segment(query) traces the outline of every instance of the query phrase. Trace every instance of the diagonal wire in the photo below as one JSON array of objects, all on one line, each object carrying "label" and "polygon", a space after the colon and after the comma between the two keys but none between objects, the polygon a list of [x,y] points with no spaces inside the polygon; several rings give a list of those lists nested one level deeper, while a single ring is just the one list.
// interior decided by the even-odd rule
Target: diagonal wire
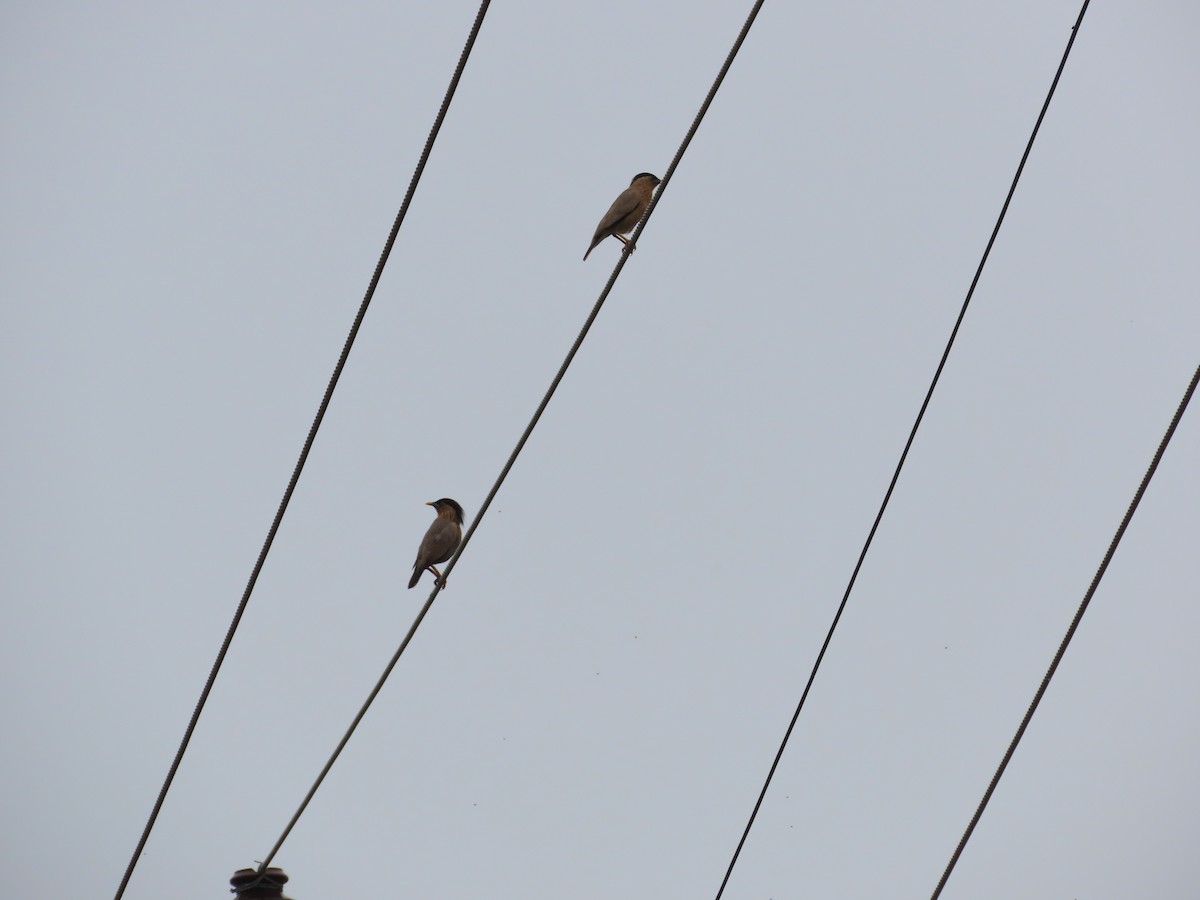
[{"label": "diagonal wire", "polygon": [[483,0],[412,177],[407,191],[378,261],[366,292],[345,342],[282,498],[239,603],[147,822],[115,895],[115,900],[120,900],[127,886],[164,802],[247,605],[291,499],[352,347],[368,309],[441,127],[491,0]]},{"label": "diagonal wire", "polygon": [[[630,255],[627,249],[622,252],[610,277],[534,414],[505,464],[446,570],[447,575],[453,569],[546,408],[594,322]],[[745,22],[694,119],[666,171],[642,218],[630,236],[630,244],[634,245],[648,222],[705,116],[760,10],[765,0],[756,0]]]},{"label": "diagonal wire", "polygon": [[[505,480],[561,382],[611,291],[631,252],[626,248],[621,254],[605,286],[546,392],[464,536],[459,547],[443,572],[443,578],[448,578]],[[259,866],[259,874],[264,872],[294,827],[387,680],[442,588],[436,583],[403,640],[273,848]],[[636,242],[700,125],[747,35],[764,1],[756,1],[691,125],[662,179],[655,195],[630,238],[631,244]]]},{"label": "diagonal wire", "polygon": [[716,895],[716,900],[721,898],[748,837],[816,677],[897,483],[918,430],[929,405],[996,239],[1071,51],[1079,27],[1090,0],[1084,1],[1061,59],[1014,176],[998,217],[974,275],[959,313],[877,513],[859,555],[840,603],[813,665],[811,672],[726,871]]},{"label": "diagonal wire", "polygon": [[1157,468],[1200,379],[1200,366],[1198,366],[1143,478],[1112,540],[1054,657],[1017,730],[931,896],[931,900],[937,900],[981,817],[1045,693],[1114,554]]}]

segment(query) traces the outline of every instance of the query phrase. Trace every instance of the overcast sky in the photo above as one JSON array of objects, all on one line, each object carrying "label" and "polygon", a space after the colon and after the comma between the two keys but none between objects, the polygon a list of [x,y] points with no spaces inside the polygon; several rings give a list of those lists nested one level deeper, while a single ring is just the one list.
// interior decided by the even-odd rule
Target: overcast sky
[{"label": "overcast sky", "polygon": [[[581,900],[713,897],[844,589],[1078,14],[1077,0],[768,3],[562,387],[391,679],[278,857],[297,900],[356,896]],[[5,3],[0,21],[0,242],[3,572],[0,894],[20,898],[109,897],[115,892],[249,575],[476,12],[476,3],[62,3]],[[1199,361],[1200,5],[1094,2],[923,427],[726,898],[927,898],[1008,744]],[[749,2],[495,2],[276,543],[126,897],[224,898],[230,874],[267,854],[428,595],[404,586],[434,498],[455,497],[473,518],[619,256],[612,239],[580,262],[598,218],[638,171],[664,172],[751,6]],[[944,895],[948,898],[1179,898],[1195,895],[1200,784],[1200,408],[1186,416],[1046,697]]]}]

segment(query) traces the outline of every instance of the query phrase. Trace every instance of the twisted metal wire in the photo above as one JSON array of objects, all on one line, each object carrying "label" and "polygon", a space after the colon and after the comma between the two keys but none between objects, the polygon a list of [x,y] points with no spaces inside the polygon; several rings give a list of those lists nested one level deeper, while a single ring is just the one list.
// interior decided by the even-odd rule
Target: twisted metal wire
[{"label": "twisted metal wire", "polygon": [[410,182],[408,189],[384,246],[361,304],[345,342],[284,493],[226,634],[140,838],[113,900],[121,900],[165,800],[243,615],[289,504],[355,340],[364,319],[441,127],[491,0],[483,0]]},{"label": "twisted metal wire", "polygon": [[931,900],[935,900],[939,897],[995,790],[1047,689],[1062,659],[1155,472],[1184,412],[1188,405],[1200,379],[1200,366],[1198,366],[1143,478],[1074,616],[1056,653],[1017,730],[931,896]]},{"label": "twisted metal wire", "polygon": [[[525,429],[508,458],[456,551],[443,572],[443,580],[448,578],[508,475],[561,382],[611,291],[631,252],[627,247],[622,252],[605,286]],[[298,821],[389,677],[442,588],[441,584],[435,583],[431,593],[418,613],[401,643],[274,846],[260,865],[259,872],[264,872]],[[698,129],[764,1],[757,0],[665,174],[656,194],[629,240],[634,244],[644,228],[671,176]]]},{"label": "twisted metal wire", "polygon": [[1001,209],[921,406],[853,570],[840,603],[813,665],[807,681],[726,871],[715,898],[720,900],[755,821],[849,599],[863,564],[895,488],[918,430],[932,398],[1007,212],[1043,121],[1064,69],[1089,0],[1085,0],[1016,171]]}]

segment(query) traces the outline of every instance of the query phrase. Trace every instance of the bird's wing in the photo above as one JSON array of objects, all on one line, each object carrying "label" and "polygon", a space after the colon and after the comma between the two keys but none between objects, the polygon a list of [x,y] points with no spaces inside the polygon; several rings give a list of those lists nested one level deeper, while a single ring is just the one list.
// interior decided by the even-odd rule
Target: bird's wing
[{"label": "bird's wing", "polygon": [[443,523],[440,519],[435,519],[428,528],[420,543],[414,567],[423,569],[436,562],[435,556],[438,549],[440,529]]},{"label": "bird's wing", "polygon": [[608,232],[623,219],[636,210],[640,199],[637,191],[632,188],[628,188],[619,195],[601,221],[595,234],[599,235],[603,232]]},{"label": "bird's wing", "polygon": [[457,548],[461,535],[461,530],[457,524],[448,520],[438,519],[431,527],[422,544],[422,554],[428,554],[428,564],[438,564],[449,559]]}]

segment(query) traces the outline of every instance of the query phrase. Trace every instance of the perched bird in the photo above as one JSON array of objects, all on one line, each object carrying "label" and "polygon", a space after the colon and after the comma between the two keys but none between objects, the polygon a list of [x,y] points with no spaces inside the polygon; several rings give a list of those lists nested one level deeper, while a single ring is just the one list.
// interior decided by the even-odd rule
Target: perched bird
[{"label": "perched bird", "polygon": [[455,500],[443,498],[426,504],[435,508],[437,516],[422,539],[413,568],[413,574],[408,585],[409,589],[414,588],[426,569],[432,570],[438,586],[445,588],[445,580],[436,567],[440,563],[444,563],[452,557],[461,542],[462,535],[463,513],[462,507]]},{"label": "perched bird", "polygon": [[591,251],[608,236],[613,235],[623,242],[632,252],[634,248],[625,235],[635,227],[645,212],[656,188],[660,183],[660,178],[650,173],[640,173],[633,178],[629,187],[621,193],[601,220],[583,259],[586,260]]}]

